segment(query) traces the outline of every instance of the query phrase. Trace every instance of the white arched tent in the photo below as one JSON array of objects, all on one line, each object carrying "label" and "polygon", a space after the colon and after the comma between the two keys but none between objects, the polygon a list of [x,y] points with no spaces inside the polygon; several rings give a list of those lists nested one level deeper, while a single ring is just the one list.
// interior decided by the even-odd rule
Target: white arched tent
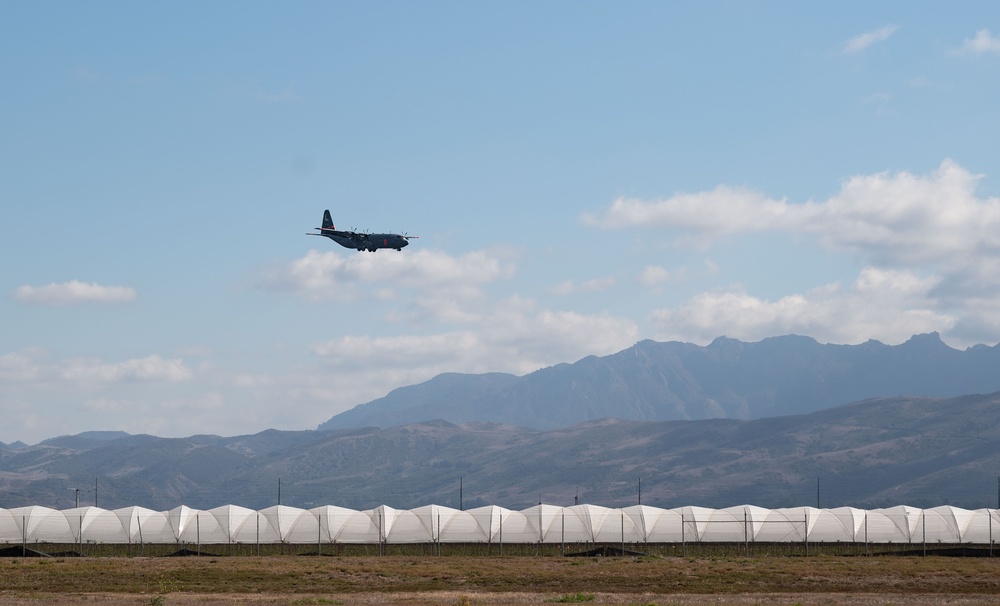
[{"label": "white arched tent", "polygon": [[76,542],[92,541],[100,538],[109,543],[129,543],[127,534],[115,512],[102,509],[92,506],[86,506],[62,511]]},{"label": "white arched tent", "polygon": [[634,510],[633,519],[638,515],[641,519],[641,525],[644,529],[644,542],[661,543],[681,543],[685,538],[682,526],[682,509],[674,509],[668,510],[646,506],[636,506],[635,510],[627,507],[626,511]]},{"label": "white arched tent", "polygon": [[473,509],[466,512],[474,521],[477,529],[473,531],[476,535],[485,537],[485,542],[489,543],[500,542],[502,539],[501,533],[503,521],[505,517],[509,517],[512,512],[499,506],[491,505]]},{"label": "white arched tent", "polygon": [[176,543],[191,535],[188,529],[196,527],[196,516],[199,512],[186,506],[181,506],[164,513],[166,517]]},{"label": "white arched tent", "polygon": [[665,509],[644,505],[616,509],[587,504],[565,507],[543,504],[516,511],[490,505],[466,511],[431,504],[410,510],[398,510],[386,505],[363,511],[328,505],[307,510],[288,506],[275,506],[257,511],[230,504],[203,511],[183,506],[161,512],[135,506],[112,510],[88,507],[59,510],[36,506],[0,509],[0,544],[42,543],[185,544],[331,544],[496,543],[505,544],[758,542],[762,543],[991,544],[1000,533],[1000,509],[968,510],[951,506],[923,509],[906,506],[869,510],[846,507],[825,510],[809,507],[770,509],[744,505],[721,509],[690,507]]},{"label": "white arched tent", "polygon": [[18,529],[18,535],[12,539],[6,539],[10,542],[23,541],[76,543],[68,520],[63,512],[40,506],[27,506],[10,510],[11,514]]},{"label": "white arched tent", "polygon": [[140,507],[129,507],[113,511],[118,519],[130,543],[168,543],[174,541],[175,537],[166,512],[160,512]]},{"label": "white arched tent", "polygon": [[257,524],[255,541],[263,543],[314,543],[321,539],[319,518],[311,512],[302,509],[286,506],[278,505],[258,511],[255,523]]}]

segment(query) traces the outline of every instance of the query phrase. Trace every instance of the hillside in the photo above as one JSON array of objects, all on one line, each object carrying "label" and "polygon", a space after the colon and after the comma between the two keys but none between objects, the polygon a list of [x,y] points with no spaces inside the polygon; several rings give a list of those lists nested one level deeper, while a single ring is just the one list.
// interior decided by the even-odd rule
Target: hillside
[{"label": "hillside", "polygon": [[521,377],[495,373],[479,375],[443,374],[421,384],[397,389],[385,396],[337,415],[319,426],[320,430],[369,427],[389,427],[440,419],[459,424],[480,421],[518,425],[545,430],[608,417],[639,421],[695,420],[716,418],[756,419],[806,413],[869,398],[902,395],[949,397],[972,393],[990,393],[1000,390],[1000,347],[978,346],[961,351],[949,347],[935,333],[915,336],[896,347],[873,341],[854,346],[821,344],[808,337],[786,336],[748,343],[722,337],[703,347],[687,343],[643,341],[630,348],[606,357],[587,357],[573,364],[560,364]]},{"label": "hillside", "polygon": [[871,400],[802,415],[745,421],[729,419],[645,422],[604,419],[547,432],[480,421],[460,426],[438,421],[385,429],[289,432],[271,430],[254,436],[166,439],[140,435],[96,440],[78,436],[53,439],[32,447],[0,448],[0,508],[31,504],[70,508],[75,494],[66,487],[82,487],[81,503],[92,503],[95,478],[98,484],[98,505],[108,508],[136,505],[165,510],[182,504],[206,509],[230,502],[259,509],[276,503],[280,478],[282,503],[306,508],[329,503],[360,509],[377,506],[414,507],[430,503],[459,507],[459,484],[464,488],[462,506],[497,504],[518,509],[536,502],[570,505],[576,500],[616,507],[637,502],[640,478],[643,503],[667,507],[691,505],[718,507],[747,503],[768,507],[805,505],[873,507],[906,504],[920,507],[950,504],[973,508],[997,505],[997,471],[1000,467],[1000,393],[944,399],[899,397]]}]

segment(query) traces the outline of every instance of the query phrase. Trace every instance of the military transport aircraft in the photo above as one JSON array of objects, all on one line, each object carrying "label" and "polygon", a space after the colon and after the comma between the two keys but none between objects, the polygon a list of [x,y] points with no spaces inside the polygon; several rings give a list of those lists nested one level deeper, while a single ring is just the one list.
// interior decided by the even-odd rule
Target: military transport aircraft
[{"label": "military transport aircraft", "polygon": [[329,210],[324,210],[322,227],[314,228],[320,230],[320,233],[309,233],[305,235],[320,236],[325,236],[344,247],[353,248],[359,251],[365,250],[372,252],[381,248],[390,248],[398,251],[408,245],[409,238],[418,238],[418,236],[411,236],[396,234],[381,234],[350,231],[336,230]]}]

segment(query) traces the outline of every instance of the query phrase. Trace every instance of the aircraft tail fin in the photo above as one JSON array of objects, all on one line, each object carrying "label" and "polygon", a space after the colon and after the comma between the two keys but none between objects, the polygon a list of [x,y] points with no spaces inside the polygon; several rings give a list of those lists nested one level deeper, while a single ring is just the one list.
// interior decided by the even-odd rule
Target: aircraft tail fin
[{"label": "aircraft tail fin", "polygon": [[335,229],[329,209],[324,211],[322,226],[323,229]]}]

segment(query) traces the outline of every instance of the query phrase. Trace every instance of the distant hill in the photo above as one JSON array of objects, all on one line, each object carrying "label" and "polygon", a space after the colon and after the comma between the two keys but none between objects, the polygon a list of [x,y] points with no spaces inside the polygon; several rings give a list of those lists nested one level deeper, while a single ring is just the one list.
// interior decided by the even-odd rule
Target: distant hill
[{"label": "distant hill", "polygon": [[[361,509],[386,504],[403,509],[432,503],[454,507],[496,504],[519,509],[538,502],[566,505],[579,501],[617,507],[638,502],[641,481],[642,503],[666,507],[689,505],[720,507],[746,503],[767,507],[808,505],[876,507],[903,504],[922,507],[950,504],[971,508],[995,507],[1000,463],[1000,393],[944,399],[901,397],[875,399],[807,414],[747,421],[729,419],[645,422],[604,419],[548,431],[479,422],[462,425],[436,421],[385,429],[286,432],[270,430],[250,437],[195,436],[178,440],[135,435],[103,440],[68,437],[16,449],[0,449],[0,508],[39,504],[62,509],[73,507],[74,492],[66,487],[82,488],[81,504],[93,504],[96,479],[98,505],[109,509],[135,505],[161,510],[180,506],[208,508],[231,503],[259,509],[277,503],[279,479],[283,504],[307,508],[327,503]],[[460,504],[459,482],[465,491]]]},{"label": "distant hill", "polygon": [[937,333],[915,336],[902,344],[892,347],[873,340],[855,346],[822,344],[803,336],[782,336],[751,343],[721,337],[704,347],[686,343],[643,341],[624,351],[604,357],[587,357],[573,364],[559,364],[521,377],[497,373],[476,375],[442,374],[422,384],[392,390],[388,395],[339,414],[317,427],[321,430],[369,427],[391,427],[437,419],[459,424],[481,420],[540,429],[553,429],[607,417],[641,421],[690,420],[718,418],[753,419],[806,413],[868,398],[901,395],[943,397],[1000,391],[1000,347],[976,346],[960,352],[944,344]]}]

